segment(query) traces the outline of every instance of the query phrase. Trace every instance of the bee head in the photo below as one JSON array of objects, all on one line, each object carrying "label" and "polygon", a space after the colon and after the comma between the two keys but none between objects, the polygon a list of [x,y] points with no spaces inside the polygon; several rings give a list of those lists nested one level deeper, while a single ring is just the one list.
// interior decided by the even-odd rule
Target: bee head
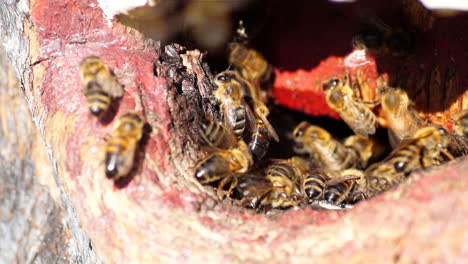
[{"label": "bee head", "polygon": [[396,171],[399,172],[403,172],[407,164],[407,162],[402,161],[398,161],[393,164]]},{"label": "bee head", "polygon": [[382,100],[382,107],[387,111],[395,111],[399,109],[401,108],[399,107],[407,107],[409,103],[409,99],[407,94],[404,90],[400,89],[388,89],[384,94]]},{"label": "bee head", "polygon": [[308,126],[309,128],[310,124],[309,122],[303,121],[297,126],[296,127],[293,132],[293,137],[295,138],[299,138],[303,136]]},{"label": "bee head", "polygon": [[328,140],[331,138],[331,135],[324,129],[320,127],[316,126],[311,126],[307,129],[306,133],[307,137],[311,138],[315,140],[327,141]]},{"label": "bee head", "polygon": [[439,140],[439,144],[436,146],[439,148],[445,148],[451,144],[452,137],[450,137],[450,136],[446,129],[439,127],[438,130],[438,132],[440,136]]},{"label": "bee head", "polygon": [[443,128],[441,127],[437,129],[439,130],[438,131],[441,136],[445,136],[449,133]]},{"label": "bee head", "polygon": [[235,79],[235,73],[232,71],[226,71],[219,73],[215,78],[215,83],[225,83],[229,82],[234,79]]},{"label": "bee head", "polygon": [[322,87],[324,92],[325,91],[326,91],[330,89],[338,86],[339,84],[340,86],[340,80],[337,78],[335,77],[325,82]]}]

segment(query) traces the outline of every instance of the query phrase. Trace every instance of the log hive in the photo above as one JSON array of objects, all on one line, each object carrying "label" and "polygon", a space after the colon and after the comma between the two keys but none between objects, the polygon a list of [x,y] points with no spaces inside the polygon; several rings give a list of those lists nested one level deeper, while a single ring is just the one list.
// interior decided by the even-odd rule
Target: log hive
[{"label": "log hive", "polygon": [[[177,68],[180,75],[165,77],[173,66],[164,64],[158,42],[146,39],[138,32],[115,22],[107,21],[94,0],[72,1],[21,0],[0,2],[0,26],[4,48],[0,56],[0,101],[1,134],[0,235],[0,263],[182,263],[219,263],[296,262],[315,261],[322,263],[418,263],[461,263],[468,258],[468,230],[465,220],[468,215],[468,159],[457,161],[442,167],[413,175],[408,182],[374,199],[359,204],[349,211],[320,211],[307,208],[263,215],[234,206],[228,201],[217,202],[211,187],[201,186],[193,177],[193,166],[203,154],[194,128],[206,111],[212,111],[199,96],[210,89],[209,74],[199,51],[180,50],[183,65]],[[106,134],[111,133],[113,120],[130,111],[137,111],[145,116],[148,127],[142,150],[137,158],[138,166],[132,176],[115,183],[104,177],[103,158]],[[78,64],[87,55],[101,56],[126,88],[113,119],[101,122],[89,114],[79,81]]]}]

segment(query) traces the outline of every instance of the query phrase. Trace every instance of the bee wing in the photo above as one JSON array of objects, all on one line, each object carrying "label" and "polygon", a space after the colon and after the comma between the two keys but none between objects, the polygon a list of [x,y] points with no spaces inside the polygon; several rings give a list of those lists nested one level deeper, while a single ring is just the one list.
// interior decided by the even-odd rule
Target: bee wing
[{"label": "bee wing", "polygon": [[232,112],[234,108],[234,105],[232,100],[227,98],[221,103],[221,110],[224,121],[225,126],[232,131],[233,131],[233,125],[235,121],[232,117],[233,116]]},{"label": "bee wing", "polygon": [[[259,110],[264,108],[267,109],[265,105],[263,105],[263,103],[258,101],[255,101],[254,104],[254,109],[256,109],[254,112],[256,116],[262,120],[266,127],[271,137],[277,142],[279,142],[279,137],[275,130],[267,118],[267,114]],[[262,105],[263,107],[256,106],[256,104],[262,104]]]},{"label": "bee wing", "polygon": [[397,135],[396,133],[389,129],[388,130],[388,136],[389,142],[391,147],[394,148],[398,146],[401,141],[401,140]]},{"label": "bee wing", "polygon": [[348,181],[360,180],[361,176],[349,175],[345,175],[345,176],[333,178],[325,182],[325,183],[327,186],[331,186],[336,184]]},{"label": "bee wing", "polygon": [[274,189],[270,181],[263,177],[253,176],[245,176],[247,177],[242,177],[242,178],[236,188],[237,188],[240,193],[245,197],[258,197],[263,196]]},{"label": "bee wing", "polygon": [[102,87],[104,91],[108,93],[111,97],[116,98],[120,97],[124,94],[123,86],[118,82],[117,78],[113,75],[108,76],[104,76],[98,75],[97,80]]},{"label": "bee wing", "polygon": [[455,122],[457,122],[461,119],[466,115],[468,115],[468,109],[464,109],[466,110],[462,110],[454,114],[450,117],[448,118]]},{"label": "bee wing", "polygon": [[363,105],[359,102],[353,101],[349,101],[347,107],[349,112],[342,111],[338,111],[340,116],[350,127],[355,133],[367,139],[369,135],[375,134],[376,130],[376,118],[374,113],[369,109]]},{"label": "bee wing", "polygon": [[268,120],[266,116],[262,115],[259,115],[259,118],[262,119],[262,120],[271,136],[276,142],[279,142],[279,137],[276,131]]},{"label": "bee wing", "polygon": [[248,127],[251,131],[252,130],[256,127],[256,120],[255,116],[256,116],[249,105],[244,99],[243,102],[243,103],[245,107],[247,122],[248,120]]}]

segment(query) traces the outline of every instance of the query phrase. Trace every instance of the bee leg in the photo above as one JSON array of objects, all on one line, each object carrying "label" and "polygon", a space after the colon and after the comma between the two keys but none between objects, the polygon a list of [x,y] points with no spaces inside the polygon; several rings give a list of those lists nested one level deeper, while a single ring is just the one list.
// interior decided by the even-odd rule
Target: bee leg
[{"label": "bee leg", "polygon": [[454,160],[455,158],[450,152],[444,149],[440,151],[442,152],[440,153],[444,154],[444,156],[450,160]]},{"label": "bee leg", "polygon": [[354,204],[359,203],[357,202],[363,201],[367,199],[367,195],[362,192],[355,192],[357,193],[353,193],[347,200],[347,203]]},{"label": "bee leg", "polygon": [[230,176],[226,176],[228,177],[223,178],[219,184],[217,190],[217,195],[220,201],[221,199],[222,201],[223,196],[222,192],[224,188],[225,185],[231,180],[232,180],[232,177]]},{"label": "bee leg", "polygon": [[238,177],[233,177],[226,195],[228,199],[231,199],[231,194],[234,188],[237,186],[238,182]]},{"label": "bee leg", "polygon": [[245,198],[241,201],[241,205],[245,207],[252,208],[254,209],[258,207],[258,199],[256,198]]},{"label": "bee leg", "polygon": [[260,206],[258,207],[256,211],[258,214],[263,213],[261,214],[265,214],[271,209],[271,205],[260,204]]},{"label": "bee leg", "polygon": [[337,206],[338,205],[341,205],[345,200],[348,196],[352,186],[348,187],[346,191],[342,194],[339,197],[336,201]]}]

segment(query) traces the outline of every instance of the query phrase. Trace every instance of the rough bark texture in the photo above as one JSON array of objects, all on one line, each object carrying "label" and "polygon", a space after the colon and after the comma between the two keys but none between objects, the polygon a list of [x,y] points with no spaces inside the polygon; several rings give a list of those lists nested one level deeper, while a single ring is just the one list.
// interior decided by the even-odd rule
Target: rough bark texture
[{"label": "rough bark texture", "polygon": [[[144,39],[140,33],[115,23],[107,22],[93,0],[77,1],[37,0],[0,3],[0,25],[6,53],[20,82],[23,98],[11,83],[1,84],[2,111],[2,152],[2,177],[0,211],[0,236],[9,238],[0,240],[3,261],[50,263],[54,262],[99,263],[93,249],[105,263],[179,263],[183,262],[208,263],[303,262],[313,260],[322,263],[370,263],[378,259],[380,263],[461,263],[468,258],[468,230],[465,221],[468,211],[468,184],[467,178],[468,160],[452,163],[443,168],[416,175],[410,181],[383,195],[358,205],[348,212],[319,211],[306,208],[268,215],[258,215],[231,205],[228,201],[216,202],[211,187],[200,186],[193,177],[193,166],[201,156],[199,142],[194,129],[204,110],[210,112],[200,95],[210,88],[206,70],[200,62],[200,53],[181,51],[184,67],[176,63],[165,64],[169,59],[160,55],[158,44]],[[113,120],[130,110],[144,114],[149,127],[135,174],[115,184],[104,176],[103,159],[106,134],[111,133],[112,121],[101,123],[88,113],[79,78],[78,63],[87,55],[99,55],[114,71],[126,90]],[[25,105],[29,108],[35,128],[31,123]]]},{"label": "rough bark texture", "polygon": [[48,158],[44,143],[32,121],[30,113],[15,74],[3,51],[0,51],[0,118],[1,122],[0,141],[2,148],[0,152],[0,263],[101,263],[92,248],[92,243],[80,226],[72,205],[67,195],[62,192],[63,187],[58,189],[53,176],[57,174]]}]

